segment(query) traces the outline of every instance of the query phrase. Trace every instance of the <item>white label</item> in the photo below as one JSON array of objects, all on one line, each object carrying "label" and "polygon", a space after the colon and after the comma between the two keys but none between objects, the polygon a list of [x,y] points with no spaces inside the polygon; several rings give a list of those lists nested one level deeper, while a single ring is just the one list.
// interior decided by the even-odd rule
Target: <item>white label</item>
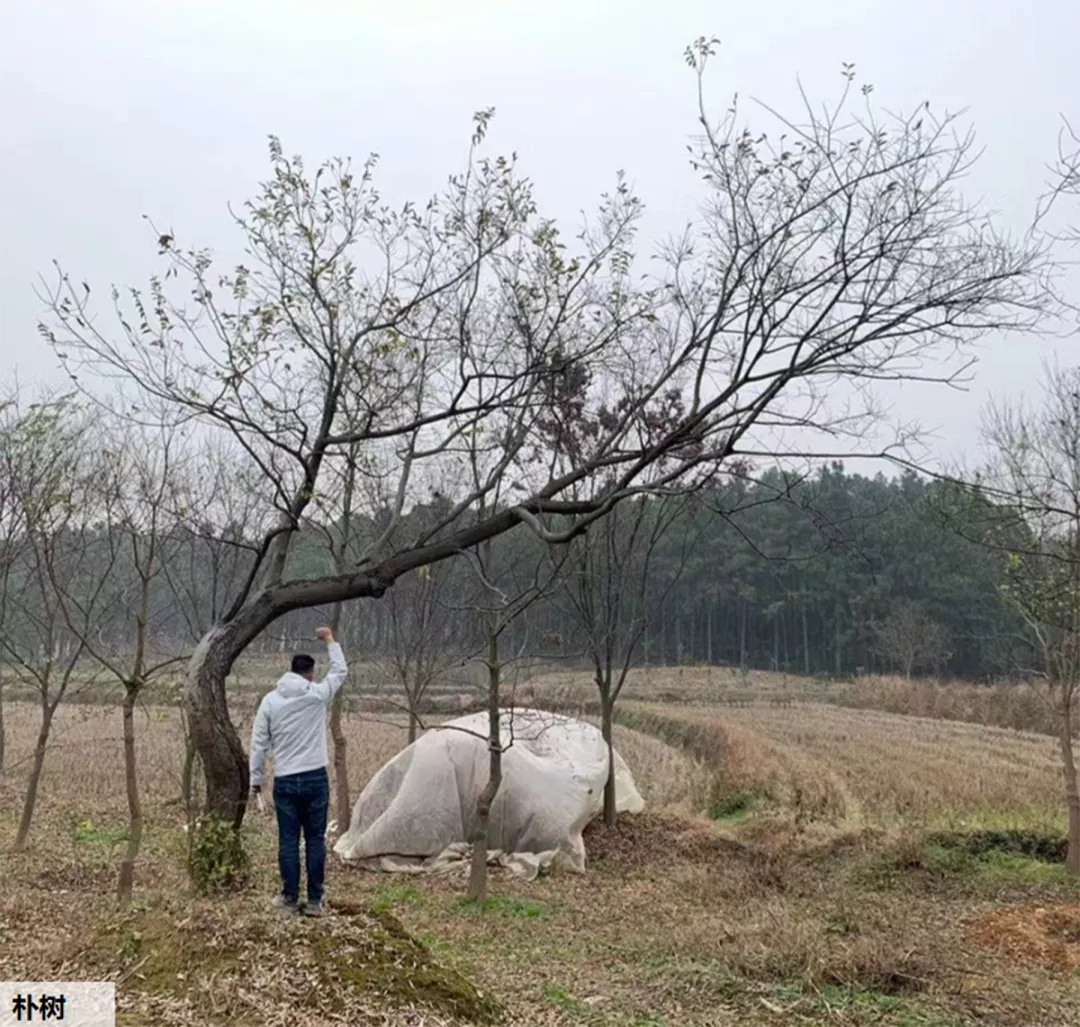
[{"label": "white label", "polygon": [[12,1027],[16,1025],[62,1025],[66,1027],[115,1027],[115,982],[33,982],[0,982],[0,1027]]}]

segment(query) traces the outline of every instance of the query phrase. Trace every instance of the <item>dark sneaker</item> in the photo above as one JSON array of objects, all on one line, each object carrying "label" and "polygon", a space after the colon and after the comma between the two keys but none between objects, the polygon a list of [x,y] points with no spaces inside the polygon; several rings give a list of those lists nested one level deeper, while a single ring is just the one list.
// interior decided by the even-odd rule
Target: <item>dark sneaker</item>
[{"label": "dark sneaker", "polygon": [[320,917],[324,915],[324,908],[321,901],[312,903],[308,902],[301,910],[302,915],[310,917]]},{"label": "dark sneaker", "polygon": [[278,911],[285,914],[296,914],[299,908],[297,900],[288,901],[283,895],[278,894],[273,901],[273,907]]}]

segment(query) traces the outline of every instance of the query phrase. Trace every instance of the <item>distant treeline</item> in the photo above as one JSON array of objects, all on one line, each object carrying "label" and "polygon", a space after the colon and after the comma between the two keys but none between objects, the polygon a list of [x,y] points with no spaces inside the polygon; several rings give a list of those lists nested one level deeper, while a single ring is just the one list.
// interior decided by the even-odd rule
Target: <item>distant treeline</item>
[{"label": "distant treeline", "polygon": [[[896,477],[855,475],[836,463],[798,481],[772,471],[753,481],[735,480],[701,493],[683,508],[653,553],[645,590],[647,621],[636,662],[660,665],[707,663],[833,675],[911,670],[979,680],[1016,676],[1030,669],[1033,660],[1022,621],[1001,592],[1004,556],[970,538],[979,530],[964,531],[950,487],[908,472]],[[154,637],[166,648],[188,647],[226,608],[245,575],[252,555],[232,528],[208,525],[167,540],[168,555],[154,584],[151,620]],[[354,601],[343,608],[341,630],[351,649],[369,659],[387,658],[408,626],[403,616],[425,573],[438,579],[436,632],[445,645],[463,648],[474,634],[469,607],[471,563],[465,555],[402,579],[385,598]],[[572,659],[579,635],[565,594],[556,589],[532,605],[506,632],[504,653]],[[518,586],[522,569],[543,565],[549,551],[523,526],[497,542],[509,592]],[[253,644],[254,653],[291,649],[332,611],[312,608],[285,616]],[[6,586],[20,601],[8,604],[4,627],[9,643],[35,645],[39,636],[26,612],[33,586],[11,567]],[[307,527],[291,556],[290,576],[305,577],[330,571],[329,530]],[[396,533],[402,540],[416,536],[446,500],[436,499],[406,516]],[[380,528],[378,518],[355,521],[350,532],[358,548]],[[911,668],[897,653],[897,634],[919,632]],[[114,635],[106,619],[97,637],[120,649],[130,622],[120,618]],[[79,572],[92,588],[92,564],[83,555]],[[993,509],[982,509],[970,523],[993,516]]]}]

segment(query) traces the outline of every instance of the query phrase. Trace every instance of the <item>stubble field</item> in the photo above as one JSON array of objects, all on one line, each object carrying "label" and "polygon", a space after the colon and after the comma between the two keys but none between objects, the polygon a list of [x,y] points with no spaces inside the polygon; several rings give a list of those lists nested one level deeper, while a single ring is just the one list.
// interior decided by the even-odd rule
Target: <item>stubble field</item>
[{"label": "stubble field", "polygon": [[[472,1022],[707,1027],[730,1024],[1052,1025],[1073,1022],[1080,997],[1080,905],[1061,863],[1060,777],[1052,738],[982,725],[901,715],[825,703],[814,682],[757,700],[700,691],[686,704],[656,694],[679,687],[674,677],[650,692],[638,686],[622,705],[616,741],[650,806],[646,814],[587,832],[590,866],[583,877],[559,873],[530,884],[496,875],[492,900],[483,912],[462,901],[462,879],[379,877],[331,862],[328,886],[332,915],[317,923],[275,919],[265,910],[275,883],[273,818],[250,811],[245,830],[255,869],[251,891],[222,901],[194,900],[183,870],[186,836],[179,794],[183,744],[178,709],[155,705],[139,713],[139,763],[147,824],[134,908],[120,915],[111,896],[126,822],[118,710],[93,704],[62,708],[48,756],[29,853],[9,852],[38,719],[32,705],[8,705],[8,770],[0,780],[0,979],[117,979],[122,1024],[435,1024]],[[348,716],[352,795],[405,741],[404,728],[384,713]],[[557,698],[564,709],[585,682],[560,675],[533,682],[522,699]],[[246,697],[235,712],[243,735],[250,704]]]}]

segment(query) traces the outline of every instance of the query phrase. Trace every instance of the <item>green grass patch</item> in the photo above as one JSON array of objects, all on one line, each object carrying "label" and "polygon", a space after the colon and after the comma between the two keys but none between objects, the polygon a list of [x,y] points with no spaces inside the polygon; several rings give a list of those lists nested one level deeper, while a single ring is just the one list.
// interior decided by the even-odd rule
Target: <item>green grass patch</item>
[{"label": "green grass patch", "polygon": [[733,824],[741,822],[753,813],[760,809],[762,805],[761,797],[751,790],[739,789],[728,793],[715,800],[711,805],[708,812],[710,819],[719,823]]},{"label": "green grass patch", "polygon": [[544,989],[543,995],[545,1002],[568,1013],[579,1015],[584,1014],[590,1011],[588,1006],[565,989],[559,986],[548,984]]},{"label": "green grass patch", "polygon": [[96,846],[110,850],[122,842],[126,842],[129,836],[129,829],[109,829],[98,826],[89,817],[77,821],[73,824],[72,833],[73,841],[77,844],[84,844]]},{"label": "green grass patch", "polygon": [[493,913],[508,917],[514,917],[528,919],[541,919],[550,913],[548,904],[492,894],[483,903],[467,898],[458,899],[457,911],[466,915],[481,915]]},{"label": "green grass patch", "polygon": [[1016,856],[1040,862],[1053,864],[1065,862],[1068,842],[1064,835],[1053,835],[1035,830],[1015,828],[1011,829],[943,832],[937,832],[927,836],[926,843],[945,849],[962,852],[977,858],[992,857],[996,855]]},{"label": "green grass patch", "polygon": [[775,1008],[796,1010],[801,1017],[825,1015],[832,1021],[852,1024],[875,1024],[893,1027],[967,1027],[965,1021],[935,1009],[910,996],[893,994],[869,988],[850,987],[834,984],[823,984],[811,989],[795,985],[776,988],[770,997],[770,1004]]},{"label": "green grass patch", "polygon": [[928,881],[963,883],[991,888],[1019,886],[1056,890],[1074,888],[1074,883],[1064,865],[1064,840],[1056,836],[1040,834],[1029,830],[1006,831],[942,832],[911,836],[889,850],[874,854],[863,865],[857,875],[862,882],[874,886],[895,887],[919,878]]},{"label": "green grass patch", "polygon": [[423,904],[425,900],[425,894],[411,884],[386,884],[376,889],[373,900],[373,908],[378,911],[383,912],[387,911],[398,905],[409,905],[418,906]]}]

